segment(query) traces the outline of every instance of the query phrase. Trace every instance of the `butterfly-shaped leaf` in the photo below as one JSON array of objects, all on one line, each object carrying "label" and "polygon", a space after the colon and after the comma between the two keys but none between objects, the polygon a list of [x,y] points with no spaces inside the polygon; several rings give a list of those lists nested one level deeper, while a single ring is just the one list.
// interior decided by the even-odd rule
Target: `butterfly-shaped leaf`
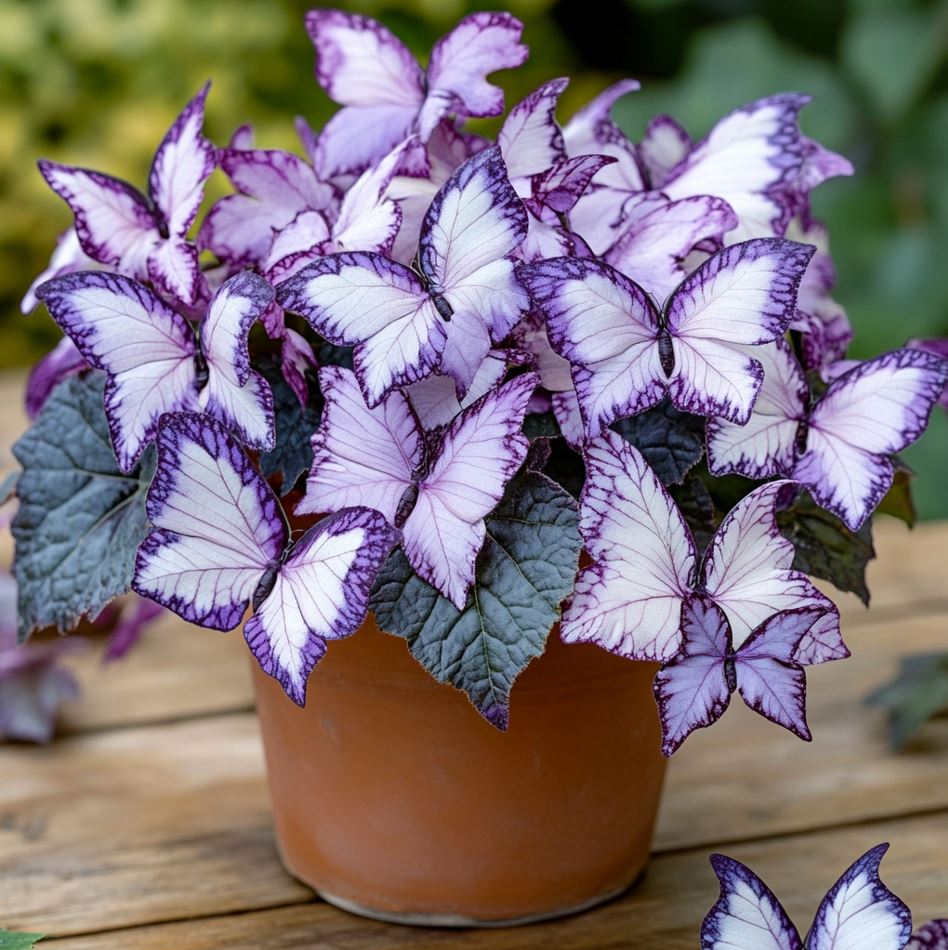
[{"label": "butterfly-shaped leaf", "polygon": [[423,71],[409,50],[384,25],[370,18],[333,9],[318,9],[308,12],[305,22],[317,53],[316,79],[332,100],[344,107],[328,121],[316,144],[315,159],[323,177],[359,173],[415,131],[425,143],[442,120],[452,114],[460,116],[494,116],[503,112],[503,92],[485,78],[494,71],[520,66],[527,57],[527,48],[519,42],[523,24],[507,13],[474,13],[461,20],[456,27],[433,46],[427,69]]},{"label": "butterfly-shaped leaf", "polygon": [[491,390],[499,385],[507,370],[507,359],[503,350],[497,350],[490,353],[476,372],[463,399],[458,399],[454,379],[437,374],[427,377],[405,388],[404,393],[407,397],[422,428],[426,430],[432,430],[450,423],[462,410],[467,408]]},{"label": "butterfly-shaped leaf", "polygon": [[783,336],[795,311],[796,292],[813,248],[777,239],[759,239],[730,247],[710,258],[682,282],[659,313],[646,291],[603,261],[560,258],[520,268],[536,308],[546,315],[551,344],[572,366],[572,376],[589,438],[617,419],[644,411],[668,396],[679,410],[700,415],[722,416],[740,425],[748,419],[763,380],[762,366],[741,347],[755,347]]},{"label": "butterfly-shaped leaf", "polygon": [[38,166],[52,189],[66,201],[75,215],[75,230],[84,253],[98,262],[116,267],[120,272],[140,280],[151,280],[165,293],[190,305],[196,302],[203,289],[196,246],[186,239],[203,197],[204,185],[216,166],[216,148],[202,135],[205,102],[209,86],[205,86],[188,104],[170,128],[155,155],[149,176],[147,197],[125,181],[98,172],[42,160]]},{"label": "butterfly-shaped leaf", "polygon": [[132,588],[195,624],[225,631],[238,626],[251,603],[255,613],[244,623],[245,638],[263,670],[277,679],[294,702],[304,705],[308,675],[326,651],[327,641],[348,636],[362,623],[375,574],[393,545],[396,535],[377,511],[351,507],[321,521],[292,543],[278,500],[233,436],[220,424],[194,413],[170,413],[163,417],[158,433],[158,466],[146,506],[153,529],[140,546]]},{"label": "butterfly-shaped leaf", "polygon": [[[677,165],[666,173],[661,189],[672,201],[699,195],[711,195],[726,200],[737,216],[740,225],[728,234],[729,243],[773,235],[783,236],[793,215],[799,211],[811,188],[822,178],[803,174],[811,152],[809,140],[801,135],[798,125],[798,112],[810,101],[808,96],[789,93],[767,97],[735,110],[720,121]],[[851,174],[852,167],[837,155],[838,162],[833,167],[832,174]]]},{"label": "butterfly-shaped leaf", "polygon": [[287,151],[231,147],[219,151],[220,165],[237,190],[237,194],[227,195],[217,201],[204,217],[198,237],[199,244],[233,267],[260,265],[270,251],[274,233],[284,228],[299,215],[309,212],[326,227],[326,216],[335,212],[338,201],[336,188],[320,179],[314,170],[306,161]]},{"label": "butterfly-shaped leaf", "polygon": [[321,425],[313,439],[313,464],[299,512],[333,511],[359,504],[375,509],[402,531],[402,548],[415,571],[462,609],[474,575],[474,564],[485,538],[484,517],[493,509],[527,454],[528,442],[521,430],[528,401],[537,381],[530,373],[486,394],[455,418],[441,433],[431,448],[405,394],[395,391],[374,409],[367,406],[351,371],[325,366],[319,375],[325,401]]},{"label": "butterfly-shaped leaf", "polygon": [[161,414],[175,410],[202,410],[230,427],[249,445],[266,450],[273,446],[273,397],[265,381],[251,368],[246,341],[251,326],[265,311],[273,299],[273,290],[263,279],[247,271],[225,282],[213,297],[197,334],[186,319],[143,285],[122,275],[80,271],[51,280],[37,291],[56,321],[72,340],[88,364],[106,372],[105,403],[111,437],[121,470],[128,471],[137,463],[145,446],[153,439]]},{"label": "butterfly-shaped leaf", "polygon": [[720,242],[724,234],[736,226],[737,219],[729,205],[721,199],[702,195],[673,202],[660,195],[626,201],[622,228],[615,241],[602,256],[604,260],[647,291],[655,300],[664,301],[687,275],[684,262],[695,246],[708,241]]},{"label": "butterfly-shaped leaf", "polygon": [[79,270],[95,269],[101,265],[83,251],[75,227],[71,227],[58,238],[56,247],[47,266],[33,281],[21,301],[20,307],[22,314],[28,314],[36,308],[39,302],[35,292],[44,283],[51,278]]},{"label": "butterfly-shaped leaf", "polygon": [[725,711],[734,692],[739,692],[747,705],[763,716],[808,741],[811,737],[805,716],[805,676],[803,668],[794,658],[802,640],[825,613],[824,608],[814,607],[776,613],[756,628],[738,649],[733,646],[729,624],[722,610],[710,600],[697,597],[685,604],[682,616],[683,651],[656,675],[654,687],[663,731],[662,751],[667,756],[672,755],[693,730],[712,725]]},{"label": "butterfly-shaped leaf", "polygon": [[720,897],[703,922],[701,930],[701,950],[851,950],[903,950],[911,933],[911,915],[907,906],[883,884],[879,876],[879,865],[889,846],[882,844],[871,849],[847,869],[821,902],[812,927],[803,941],[773,892],[746,866],[724,855],[714,854],[710,860],[721,886]]},{"label": "butterfly-shaped leaf", "polygon": [[310,264],[277,288],[277,300],[285,309],[304,316],[320,334],[337,345],[354,346],[354,369],[367,399],[374,407],[394,386],[403,386],[438,371],[453,378],[462,397],[493,343],[503,339],[529,308],[529,299],[514,272],[513,256],[527,230],[525,209],[510,184],[497,146],[475,155],[457,170],[436,195],[422,225],[417,272],[375,253],[345,253],[326,256]]},{"label": "butterfly-shaped leaf", "polygon": [[636,448],[614,433],[608,432],[585,446],[586,481],[582,491],[580,530],[593,564],[580,571],[573,596],[565,608],[561,636],[567,642],[592,642],[628,658],[665,662],[673,659],[682,647],[682,609],[697,589],[723,610],[730,626],[734,650],[740,648],[756,628],[775,613],[816,606],[826,613],[795,651],[795,662],[816,663],[849,655],[839,638],[838,612],[804,575],[791,569],[795,549],[779,532],[773,512],[790,482],[774,482],[758,487],[738,503],[720,525],[700,562],[687,525],[662,483]]},{"label": "butterfly-shaped leaf", "polygon": [[268,279],[274,283],[287,279],[307,264],[326,254],[350,251],[366,251],[387,254],[391,251],[401,226],[403,215],[398,203],[388,196],[388,190],[412,141],[407,140],[363,173],[346,192],[331,223],[322,212],[314,210],[304,210],[274,234],[263,267]]},{"label": "butterfly-shaped leaf", "polygon": [[766,374],[759,401],[746,425],[738,427],[722,419],[710,419],[707,427],[709,466],[714,474],[738,472],[757,479],[783,473],[806,486],[818,503],[838,516],[852,530],[859,530],[894,482],[891,458],[922,435],[931,412],[948,381],[948,360],[920,350],[900,349],[857,365],[833,381],[812,407],[808,408],[808,388],[792,351],[784,345],[758,349],[762,353]]}]

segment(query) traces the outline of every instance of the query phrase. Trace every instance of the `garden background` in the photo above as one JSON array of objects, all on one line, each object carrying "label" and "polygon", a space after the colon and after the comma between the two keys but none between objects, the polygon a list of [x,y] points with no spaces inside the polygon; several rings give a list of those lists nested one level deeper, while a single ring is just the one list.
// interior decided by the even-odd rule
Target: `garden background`
[{"label": "garden background", "polygon": [[[839,274],[838,297],[857,327],[853,355],[865,357],[899,345],[912,336],[948,335],[948,0],[936,3],[903,0],[529,0],[472,4],[456,0],[360,1],[333,4],[381,18],[420,54],[460,16],[474,9],[506,7],[524,20],[532,58],[518,74],[498,74],[511,103],[546,79],[567,74],[574,78],[562,101],[564,118],[613,79],[635,75],[644,89],[620,101],[615,116],[634,138],[652,113],[670,112],[697,137],[729,109],[769,93],[790,90],[814,95],[802,118],[803,130],[854,161],[856,177],[827,183],[815,194],[816,213],[827,221]],[[313,2],[296,0],[0,0],[0,367],[28,366],[56,340],[58,332],[45,312],[22,317],[17,302],[71,220],[67,208],[45,185],[34,166],[39,156],[101,169],[143,185],[153,150],[177,111],[207,78],[213,78],[206,132],[221,145],[241,122],[253,122],[261,146],[295,148],[292,117],[299,113],[318,126],[334,108],[312,78],[313,51],[301,21]],[[920,474],[915,494],[922,517],[948,517],[948,415],[938,410],[929,433],[904,456]],[[219,171],[210,190],[212,198],[227,188]]]}]

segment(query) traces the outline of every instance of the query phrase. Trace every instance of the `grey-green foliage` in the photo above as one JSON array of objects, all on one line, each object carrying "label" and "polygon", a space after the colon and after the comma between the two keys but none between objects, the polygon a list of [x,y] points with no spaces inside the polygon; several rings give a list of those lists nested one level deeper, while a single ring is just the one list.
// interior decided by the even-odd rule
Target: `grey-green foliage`
[{"label": "grey-green foliage", "polygon": [[891,741],[896,748],[901,748],[927,720],[948,709],[948,654],[927,654],[904,657],[901,661],[898,674],[889,682],[868,696],[868,704],[884,708],[888,712]]},{"label": "grey-green foliage", "polygon": [[621,419],[612,425],[613,430],[637,447],[665,486],[681,484],[687,475],[704,456],[705,446],[704,432],[706,427],[703,418],[678,411],[669,401],[665,400],[660,404],[636,416]]},{"label": "grey-green foliage", "polygon": [[73,628],[83,616],[94,618],[109,601],[129,590],[137,547],[146,533],[145,494],[154,469],[154,450],[150,448],[140,469],[125,476],[117,468],[103,408],[103,376],[91,373],[59,383],[32,426],[12,449],[23,470],[17,483],[18,510],[12,526],[16,545],[14,571],[18,588],[18,626],[21,639],[40,627],[55,626],[63,630]]},{"label": "grey-green foliage", "polygon": [[370,605],[381,628],[406,639],[415,658],[440,682],[449,683],[465,692],[479,712],[497,728],[507,729],[510,692],[515,680],[528,663],[543,652],[549,631],[558,618],[559,606],[572,589],[581,545],[576,503],[565,490],[540,474],[528,473],[512,481],[500,505],[486,520],[486,539],[476,564],[476,579],[463,612],[415,574],[401,550],[395,551],[380,573]]}]

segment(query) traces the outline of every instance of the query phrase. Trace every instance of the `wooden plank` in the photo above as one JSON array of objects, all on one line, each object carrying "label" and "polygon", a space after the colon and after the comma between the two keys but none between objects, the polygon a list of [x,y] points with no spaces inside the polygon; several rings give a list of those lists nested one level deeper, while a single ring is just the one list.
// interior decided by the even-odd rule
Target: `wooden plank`
[{"label": "wooden plank", "polygon": [[124,659],[107,664],[103,662],[105,637],[96,638],[85,652],[69,659],[67,665],[74,670],[82,686],[82,694],[79,700],[66,706],[61,717],[61,732],[65,734],[108,728],[126,728],[150,723],[253,710],[253,700],[247,647],[239,630],[227,634],[195,627],[169,613],[148,627],[142,638]]},{"label": "wooden plank", "polygon": [[[306,899],[307,892],[282,872],[273,848],[255,716],[246,714],[68,738],[49,749],[0,749],[0,921],[25,929],[46,929],[63,934],[281,905]],[[865,627],[847,676],[841,664],[811,671],[813,745],[808,746],[736,706],[715,729],[693,736],[673,763],[657,841],[658,850],[709,847],[731,839],[746,839],[947,808],[948,722],[935,722],[911,753],[895,758],[884,747],[881,717],[858,707],[865,688],[889,675],[896,648],[927,648],[943,639],[946,620],[942,617],[912,620],[895,628]]]},{"label": "wooden plank", "polygon": [[887,516],[880,516],[874,526],[875,544],[878,556],[868,567],[867,582],[872,596],[871,607],[868,611],[854,595],[842,593],[823,581],[821,586],[843,611],[845,622],[850,625],[891,621],[912,613],[924,613],[948,609],[948,522],[923,522],[910,529],[902,522]]},{"label": "wooden plank", "polygon": [[656,846],[665,849],[691,846],[697,843],[755,837],[834,824],[843,816],[850,821],[948,806],[948,718],[928,723],[918,741],[899,756],[889,750],[883,712],[863,706],[867,693],[893,675],[902,652],[921,652],[948,648],[948,618],[947,614],[908,620],[898,624],[866,626],[851,632],[848,638],[853,657],[807,670],[809,721],[815,740],[808,744],[752,713],[736,696],[723,719],[711,729],[695,732],[671,761]]},{"label": "wooden plank", "polygon": [[[717,897],[717,885],[703,849],[655,858],[643,881],[628,894],[604,907],[579,916],[523,928],[477,931],[407,928],[357,918],[318,902],[267,911],[192,921],[48,942],[49,950],[163,950],[171,946],[183,950],[260,950],[297,950],[319,947],[347,950],[395,950],[417,948],[429,950],[529,950],[542,945],[564,950],[607,950],[660,947],[664,950],[696,950],[701,919]],[[894,844],[883,865],[883,878],[912,908],[918,923],[944,913],[948,882],[948,868],[943,844],[948,840],[948,814],[885,822],[727,848],[730,855],[751,865],[774,889],[801,930],[805,932],[823,894],[847,865],[861,853],[883,840]]]},{"label": "wooden plank", "polygon": [[64,740],[51,748],[8,748],[0,752],[0,920],[8,927],[30,930],[38,925],[62,934],[308,900],[309,892],[284,873],[275,854],[255,717],[245,714],[153,727],[97,733]]}]

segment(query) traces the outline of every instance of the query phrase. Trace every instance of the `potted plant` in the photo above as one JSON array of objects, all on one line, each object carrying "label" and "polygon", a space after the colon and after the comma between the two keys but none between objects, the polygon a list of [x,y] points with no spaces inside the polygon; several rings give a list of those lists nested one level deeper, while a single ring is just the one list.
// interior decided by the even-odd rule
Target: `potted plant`
[{"label": "potted plant", "polygon": [[[645,866],[667,755],[722,714],[732,695],[806,740],[805,666],[847,657],[836,608],[807,575],[862,592],[874,510],[906,511],[908,476],[893,456],[920,435],[948,380],[948,361],[911,347],[861,363],[845,357],[851,329],[836,302],[825,232],[810,214],[810,189],[851,166],[799,132],[800,94],[773,95],[730,113],[697,143],[669,116],[658,116],[634,143],[609,118],[613,102],[637,84],[618,82],[560,127],[554,114],[567,80],[549,81],[510,110],[493,141],[469,130],[467,118],[502,115],[503,95],[485,77],[525,61],[520,22],[505,13],[472,14],[435,45],[425,70],[381,23],[323,8],[307,15],[319,83],[342,108],[318,134],[299,123],[305,157],[255,146],[247,127],[218,149],[202,133],[207,86],[186,107],[157,149],[145,192],[101,173],[42,161],[39,170],[76,218],[24,305],[43,302],[66,336],[30,377],[32,427],[19,443],[16,571],[21,636],[48,625],[67,629],[130,589],[205,628],[242,629],[250,647],[280,848],[288,868],[333,902],[373,916],[429,923],[508,923],[555,915],[596,903],[628,886]],[[235,185],[195,226],[206,180],[219,167]]]}]

